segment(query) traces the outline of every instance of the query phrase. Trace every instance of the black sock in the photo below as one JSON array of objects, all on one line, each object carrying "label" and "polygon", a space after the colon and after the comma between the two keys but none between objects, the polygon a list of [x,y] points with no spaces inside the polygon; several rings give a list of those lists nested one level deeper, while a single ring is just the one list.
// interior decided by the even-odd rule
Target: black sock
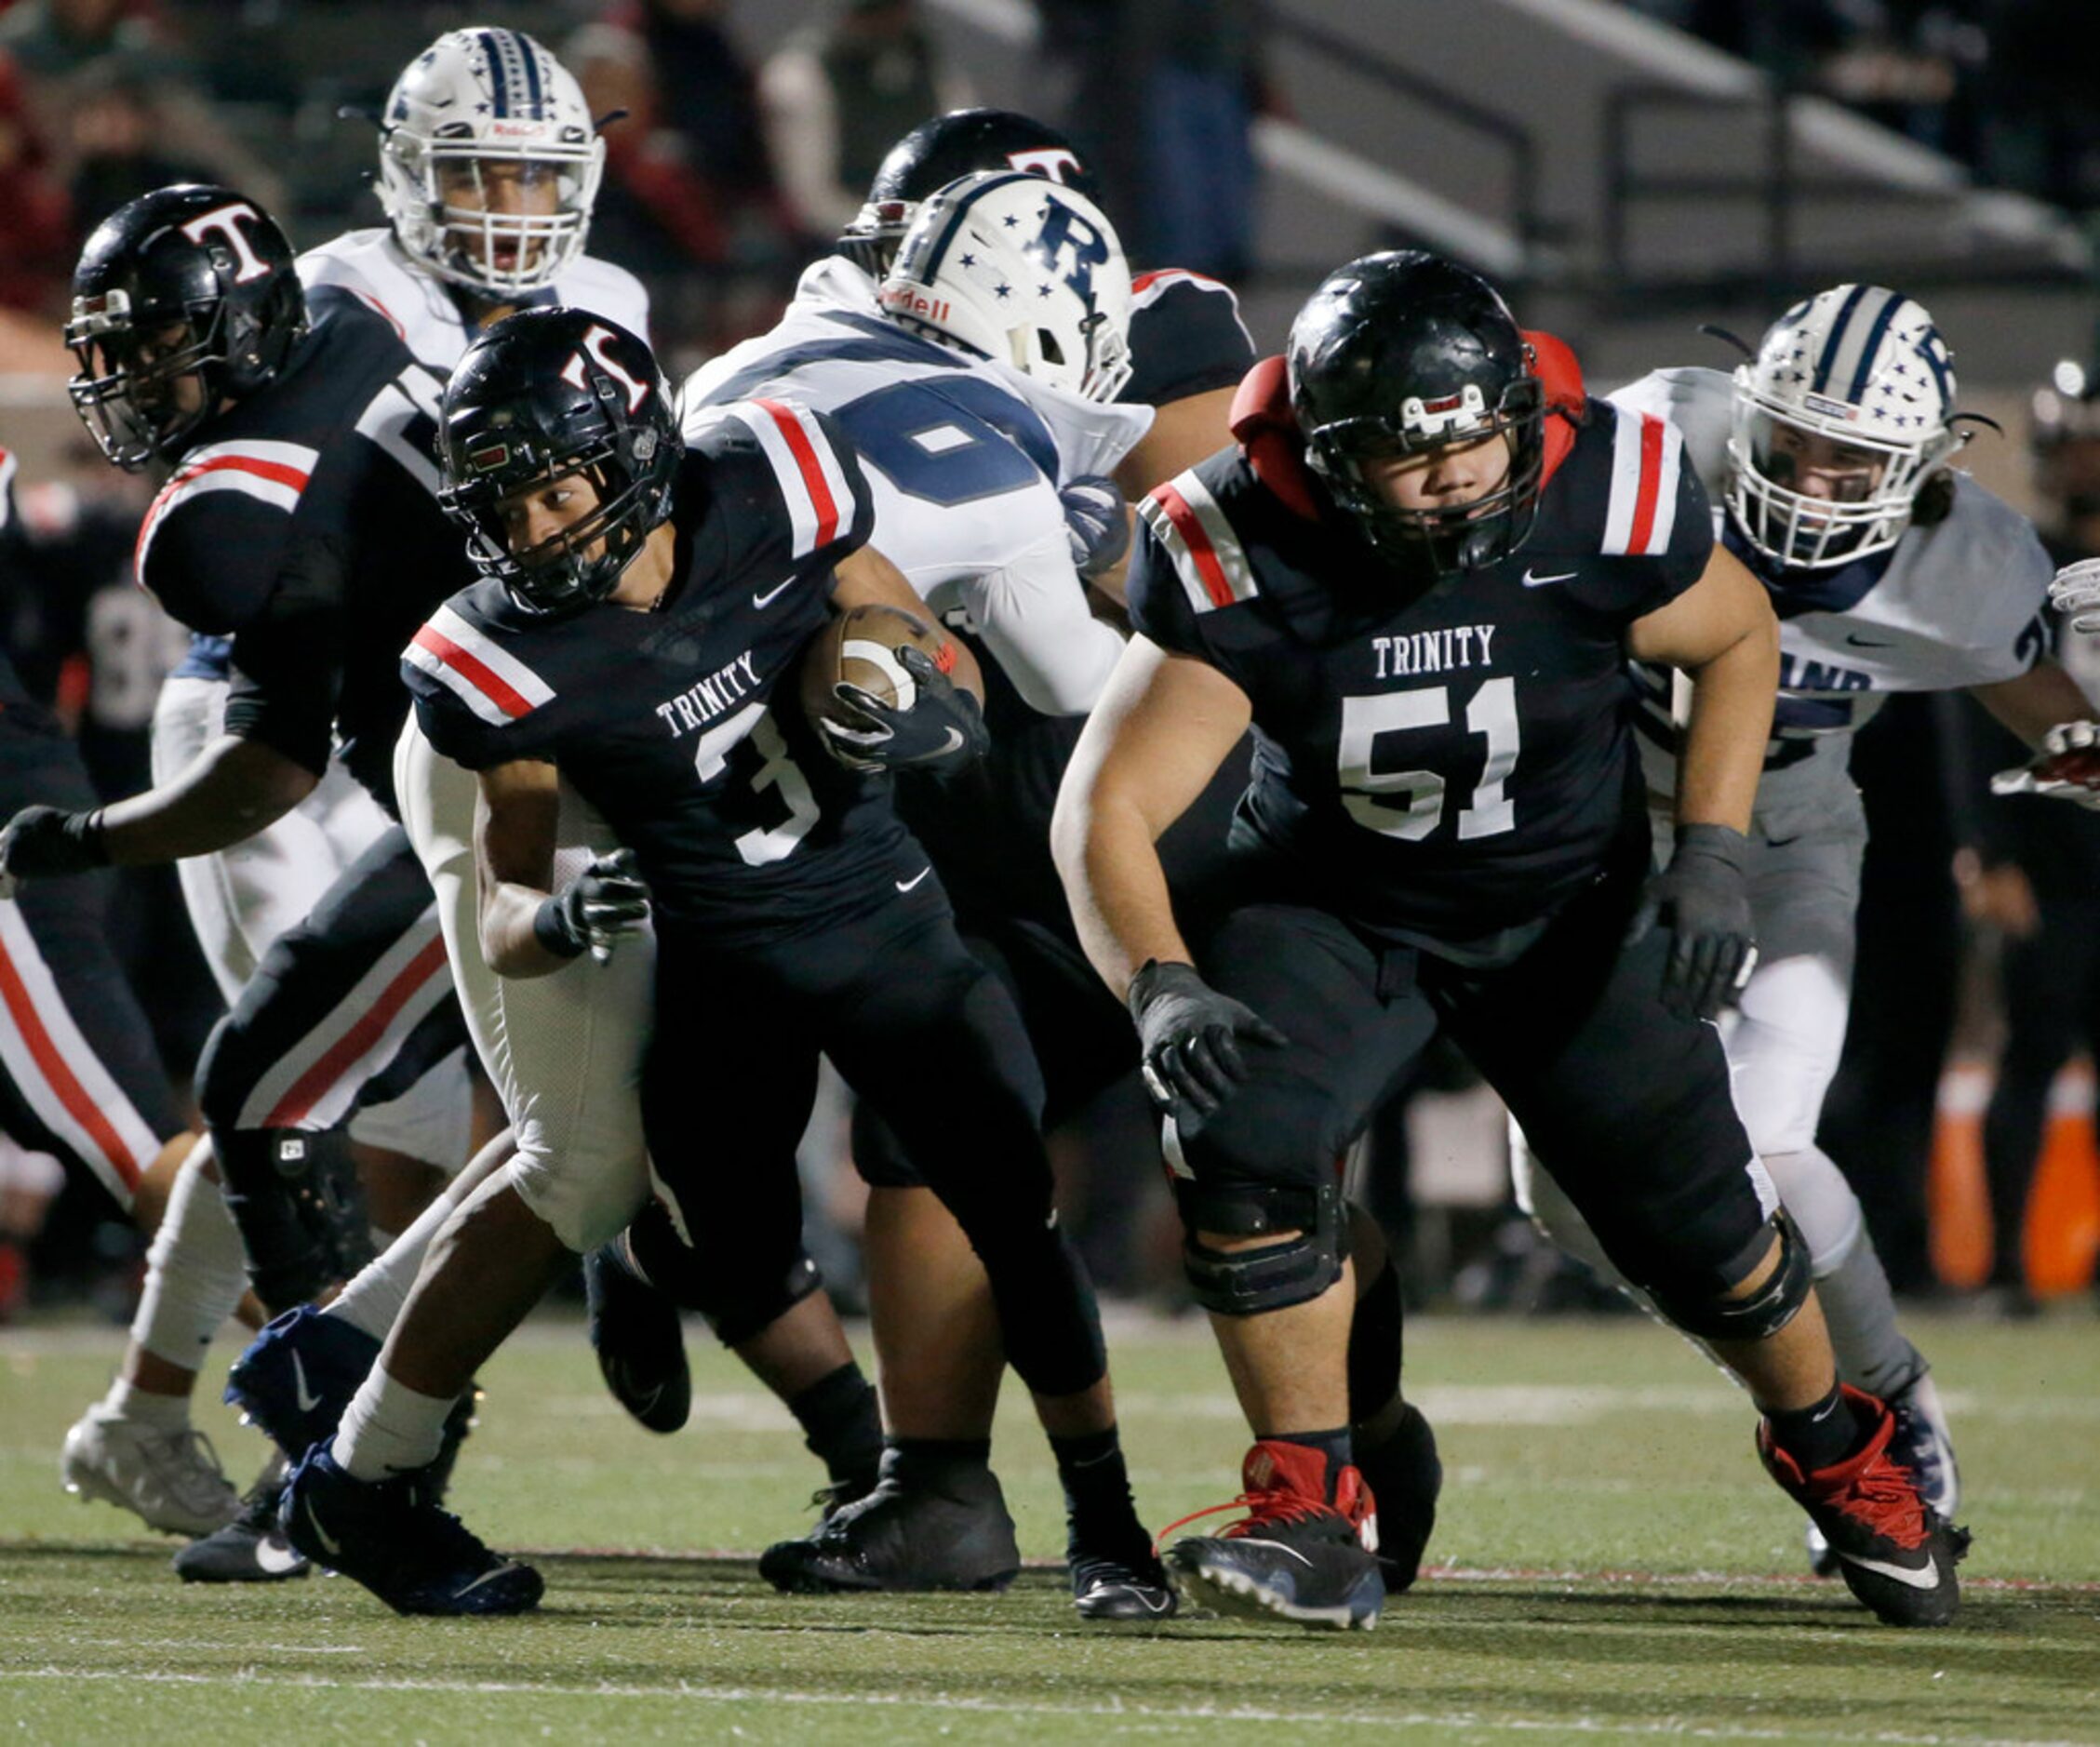
[{"label": "black sock", "polygon": [[1807,1407],[1791,1410],[1767,1410],[1766,1417],[1774,1445],[1788,1455],[1807,1474],[1837,1465],[1856,1451],[1863,1442],[1863,1431],[1838,1384],[1834,1383],[1826,1397]]},{"label": "black sock", "polygon": [[1090,1554],[1128,1558],[1134,1548],[1147,1547],[1150,1541],[1136,1514],[1117,1426],[1103,1431],[1071,1436],[1050,1436],[1066,1503],[1069,1555]]},{"label": "black sock", "polygon": [[1341,1470],[1353,1464],[1353,1441],[1350,1428],[1344,1426],[1328,1431],[1270,1434],[1262,1441],[1294,1445],[1317,1450],[1326,1458],[1325,1495],[1327,1502],[1332,1502]]},{"label": "black sock", "polygon": [[824,1463],[832,1481],[872,1480],[879,1463],[883,1444],[876,1394],[855,1362],[849,1360],[785,1402],[804,1432],[806,1447]]},{"label": "black sock", "polygon": [[979,1469],[988,1466],[991,1448],[991,1439],[940,1439],[910,1438],[892,1435],[884,1437],[883,1471],[886,1474],[895,1473],[903,1476],[938,1477],[943,1472],[959,1468]]}]

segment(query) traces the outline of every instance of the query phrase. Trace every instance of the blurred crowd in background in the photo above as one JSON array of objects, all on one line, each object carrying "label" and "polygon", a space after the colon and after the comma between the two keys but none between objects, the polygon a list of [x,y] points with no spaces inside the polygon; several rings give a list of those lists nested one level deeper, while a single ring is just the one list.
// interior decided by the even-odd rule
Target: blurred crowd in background
[{"label": "blurred crowd in background", "polygon": [[[487,11],[539,35],[579,76],[609,144],[590,247],[647,280],[673,376],[773,321],[800,268],[830,247],[889,143],[929,114],[982,99],[945,53],[935,8],[914,0],[834,0],[760,55],[741,42],[728,0],[534,0],[483,8],[395,0],[0,0],[0,368],[62,369],[56,335],[73,260],[92,224],[130,196],[180,179],[223,180],[261,200],[302,244],[379,218],[367,193],[377,111],[408,46]],[[2088,1056],[2100,1027],[2100,815],[2032,800],[1992,800],[1986,777],[2021,753],[1966,698],[1895,698],[1863,737],[1855,765],[1872,822],[1851,1037],[1821,1139],[1853,1178],[1899,1292],[1971,1295],[1998,1314],[2026,1314],[2039,1293],[2085,1289],[2100,1241],[2100,1166],[2093,1153]],[[1637,0],[1639,9],[1751,60],[1795,89],[1825,93],[1968,164],[1980,178],[2086,214],[2100,211],[2100,108],[2078,62],[2091,0]],[[1100,173],[1130,255],[1244,281],[1255,272],[1253,118],[1291,107],[1265,73],[1259,0],[1045,0],[1042,117],[1063,127]],[[106,468],[85,441],[63,464],[16,483],[28,552],[0,580],[0,637],[23,675],[74,726],[106,795],[147,786],[146,731],[155,690],[184,642],[130,580],[131,541],[149,486]],[[1456,1056],[1437,1058],[1361,1148],[1362,1192],[1406,1247],[1418,1301],[1520,1310],[1611,1308],[1612,1299],[1540,1244],[1508,1201],[1500,1114]],[[1165,1301],[1180,1289],[1177,1240],[1142,1100],[1126,1088],[1058,1140],[1077,1227],[1105,1292]],[[33,1301],[86,1296],[124,1315],[135,1285],[137,1241],[93,1188],[0,1141],[0,1320]],[[2100,385],[2074,360],[2035,388],[2030,426],[2038,522],[2062,559],[2100,553]],[[218,1006],[167,869],[137,872],[113,921],[171,1063],[193,1062]],[[836,1101],[805,1146],[813,1248],[849,1295],[858,1197]],[[2098,698],[2100,660],[2067,635],[2062,654]]]}]

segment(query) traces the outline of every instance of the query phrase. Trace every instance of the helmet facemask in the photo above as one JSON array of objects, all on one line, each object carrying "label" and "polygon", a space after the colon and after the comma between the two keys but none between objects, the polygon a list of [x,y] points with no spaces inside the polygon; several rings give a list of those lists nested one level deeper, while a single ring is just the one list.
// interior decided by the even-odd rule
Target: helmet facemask
[{"label": "helmet facemask", "polygon": [[[1796,303],[1767,330],[1758,350],[1733,372],[1727,507],[1737,531],[1763,559],[1783,568],[1828,569],[1892,549],[1917,518],[1919,491],[1947,467],[1967,439],[1956,429],[1954,360],[1927,311],[1913,300],[1882,287],[1845,283]],[[1821,492],[1803,489],[1813,475]]]},{"label": "helmet facemask", "polygon": [[[226,355],[223,340],[228,308],[223,301],[169,311],[134,311],[128,292],[114,287],[101,295],[75,298],[63,338],[81,367],[67,386],[74,408],[107,460],[128,473],[176,456],[218,407]],[[194,379],[194,406],[182,405],[184,378]]]},{"label": "helmet facemask", "polygon": [[[501,432],[458,439],[448,433],[440,507],[467,536],[469,557],[482,576],[498,580],[520,610],[538,616],[563,616],[607,597],[664,515],[663,493],[646,469],[656,444],[655,433],[644,427],[623,436],[611,434],[580,452],[549,454],[528,434]],[[518,494],[578,475],[591,484],[598,502],[575,522],[524,552],[514,552],[501,508]],[[644,450],[632,459],[646,465],[639,474],[622,456],[622,449]]]},{"label": "helmet facemask", "polygon": [[[381,157],[389,181],[404,187],[407,196],[393,204],[396,232],[405,249],[448,280],[482,294],[511,301],[552,285],[582,255],[602,168],[603,143],[590,137],[557,143],[542,140],[511,149],[474,136],[465,124],[455,124],[462,137],[425,139],[400,129],[388,134]],[[543,205],[545,211],[503,209]]]},{"label": "helmet facemask", "polygon": [[[1536,376],[1525,375],[1506,383],[1495,406],[1490,408],[1478,386],[1467,384],[1461,393],[1426,401],[1411,395],[1397,415],[1358,416],[1318,426],[1307,433],[1307,460],[1375,552],[1402,572],[1449,576],[1495,564],[1514,553],[1530,535],[1537,512],[1544,470],[1545,393]],[[1497,486],[1471,501],[1438,508],[1406,509],[1396,504],[1367,469],[1367,462],[1498,439],[1508,445],[1508,472]]]},{"label": "helmet facemask", "polygon": [[[1759,387],[1751,365],[1737,369],[1729,455],[1728,507],[1742,536],[1761,556],[1786,568],[1831,568],[1892,548],[1910,525],[1919,489],[1950,463],[1965,441],[1962,433],[1945,427],[1913,440],[1876,435],[1843,419],[1841,408],[1826,414],[1780,400]],[[1817,495],[1799,488],[1804,470],[1830,475],[1830,495]]]}]

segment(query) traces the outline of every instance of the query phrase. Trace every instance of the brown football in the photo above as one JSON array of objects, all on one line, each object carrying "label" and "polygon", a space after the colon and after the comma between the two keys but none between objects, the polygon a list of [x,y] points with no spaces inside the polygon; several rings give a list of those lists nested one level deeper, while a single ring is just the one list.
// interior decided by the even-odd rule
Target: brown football
[{"label": "brown football", "polygon": [[951,672],[956,662],[956,647],[950,635],[923,617],[887,605],[863,605],[840,614],[810,639],[800,672],[799,693],[804,712],[812,723],[823,718],[844,727],[868,726],[851,707],[836,697],[835,687],[841,682],[860,688],[880,703],[908,712],[916,701],[916,685],[897,657],[903,647],[917,647],[942,673]]}]

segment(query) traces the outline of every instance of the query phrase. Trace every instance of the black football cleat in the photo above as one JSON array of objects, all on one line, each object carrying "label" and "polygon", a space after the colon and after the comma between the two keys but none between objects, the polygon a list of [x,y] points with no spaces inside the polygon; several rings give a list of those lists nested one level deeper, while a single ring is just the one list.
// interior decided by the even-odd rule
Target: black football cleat
[{"label": "black football cleat", "polygon": [[1242,1496],[1219,1510],[1245,1507],[1250,1514],[1214,1537],[1187,1537],[1167,1549],[1165,1567],[1186,1600],[1228,1615],[1283,1620],[1316,1628],[1369,1630],[1376,1624],[1385,1590],[1375,1549],[1377,1535],[1373,1500],[1356,1467],[1342,1470],[1331,1503],[1327,1500],[1324,1460],[1317,1450],[1281,1441],[1264,1440],[1255,1443],[1244,1462]]},{"label": "black football cleat", "polygon": [[1442,1478],[1442,1468],[1433,1431],[1420,1410],[1406,1403],[1400,1421],[1389,1437],[1373,1448],[1358,1450],[1357,1466],[1376,1504],[1377,1555],[1388,1596],[1397,1595],[1410,1589],[1419,1575],[1423,1554],[1434,1527]]},{"label": "black football cleat", "polygon": [[488,1616],[518,1614],[538,1607],[544,1584],[534,1567],[499,1556],[433,1500],[427,1468],[369,1483],[344,1474],[325,1446],[314,1448],[294,1469],[285,1489],[278,1520],[288,1540],[313,1562],[354,1579],[402,1615]]},{"label": "black football cleat", "polygon": [[1134,1555],[1117,1558],[1079,1552],[1071,1556],[1068,1566],[1075,1609],[1083,1620],[1101,1621],[1155,1621],[1172,1617],[1178,1610],[1178,1597],[1160,1561],[1146,1548],[1140,1548]]},{"label": "black football cleat", "polygon": [[894,1449],[884,1454],[881,1480],[866,1497],[841,1507],[804,1538],[776,1543],[762,1554],[759,1575],[782,1593],[823,1594],[859,1592],[1004,1591],[1019,1572],[1020,1554],[996,1475],[983,1464],[944,1464],[933,1472],[900,1475]]},{"label": "black football cleat", "polygon": [[608,1389],[635,1420],[652,1432],[668,1434],[685,1426],[690,1411],[691,1381],[677,1307],[627,1270],[611,1253],[610,1244],[592,1252],[583,1260],[590,1340]]},{"label": "black football cleat", "polygon": [[1775,1482],[1807,1512],[1838,1562],[1838,1571],[1856,1598],[1885,1623],[1902,1626],[1942,1626],[1952,1620],[1960,1601],[1956,1567],[1969,1549],[1969,1532],[1952,1526],[1925,1501],[1917,1473],[1892,1457],[1897,1417],[1877,1399],[1847,1385],[1843,1394],[1862,1422],[1874,1428],[1864,1447],[1842,1462],[1809,1474],[1772,1443],[1767,1424],[1759,1423],[1758,1451]]},{"label": "black football cleat", "polygon": [[301,1305],[275,1317],[252,1340],[230,1368],[223,1399],[274,1441],[288,1460],[296,1462],[313,1445],[331,1439],[351,1400],[379,1357],[381,1342],[341,1317],[328,1315],[310,1305]]},{"label": "black football cleat", "polygon": [[274,1453],[243,1500],[239,1514],[221,1529],[191,1542],[173,1557],[173,1567],[181,1581],[205,1583],[271,1582],[304,1578],[311,1573],[311,1563],[285,1540],[276,1519],[288,1466],[281,1453]]}]

